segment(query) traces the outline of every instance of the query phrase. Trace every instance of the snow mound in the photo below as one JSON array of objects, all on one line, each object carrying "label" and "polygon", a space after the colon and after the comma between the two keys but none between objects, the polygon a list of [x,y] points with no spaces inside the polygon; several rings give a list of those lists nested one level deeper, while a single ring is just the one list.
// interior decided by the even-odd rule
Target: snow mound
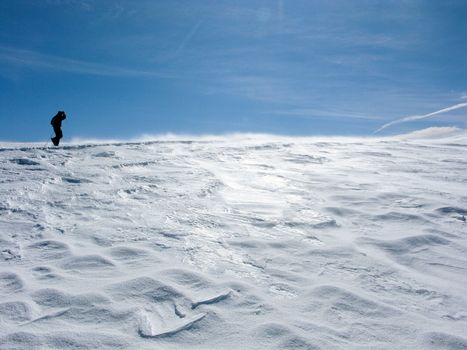
[{"label": "snow mound", "polygon": [[467,177],[466,132],[455,128],[432,128],[392,138],[301,138],[255,135],[191,139],[172,136],[165,139],[124,142],[101,142],[65,144],[57,149],[34,144],[6,145],[0,147],[0,349],[438,349],[467,349],[467,222]]}]

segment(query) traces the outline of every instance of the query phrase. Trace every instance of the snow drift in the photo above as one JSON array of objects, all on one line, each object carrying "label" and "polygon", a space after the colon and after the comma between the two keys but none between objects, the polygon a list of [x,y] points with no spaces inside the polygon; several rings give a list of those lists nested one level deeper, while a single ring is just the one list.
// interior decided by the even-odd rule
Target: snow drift
[{"label": "snow drift", "polygon": [[95,144],[75,144],[53,149],[30,144],[2,146],[0,150],[0,349],[395,349],[467,349],[467,305],[467,173],[466,138],[458,133],[433,141],[417,137],[371,139],[244,137]]}]

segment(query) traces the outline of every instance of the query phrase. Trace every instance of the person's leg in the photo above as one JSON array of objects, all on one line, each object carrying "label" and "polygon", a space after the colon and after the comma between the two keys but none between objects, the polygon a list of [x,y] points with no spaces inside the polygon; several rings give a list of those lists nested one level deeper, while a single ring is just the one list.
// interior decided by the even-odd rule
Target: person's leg
[{"label": "person's leg", "polygon": [[[51,138],[52,143],[56,146],[57,145],[57,141],[56,134],[55,136]],[[54,130],[55,132],[55,127]]]},{"label": "person's leg", "polygon": [[63,137],[63,134],[60,127],[54,127],[55,137],[51,138],[52,141],[55,146],[58,146],[61,138]]}]

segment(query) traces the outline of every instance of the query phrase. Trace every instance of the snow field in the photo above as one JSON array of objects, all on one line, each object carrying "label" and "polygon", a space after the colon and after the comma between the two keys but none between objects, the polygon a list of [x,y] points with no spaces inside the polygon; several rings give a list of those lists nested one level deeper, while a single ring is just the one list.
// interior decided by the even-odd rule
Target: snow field
[{"label": "snow field", "polygon": [[244,137],[199,140],[67,145],[56,149],[32,145],[0,146],[0,349],[411,349],[467,349],[467,142],[461,137],[436,140]]}]

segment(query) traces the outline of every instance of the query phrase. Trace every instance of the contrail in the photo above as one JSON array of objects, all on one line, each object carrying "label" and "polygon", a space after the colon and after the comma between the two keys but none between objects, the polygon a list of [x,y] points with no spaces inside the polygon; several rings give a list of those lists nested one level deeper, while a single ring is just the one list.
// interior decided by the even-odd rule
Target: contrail
[{"label": "contrail", "polygon": [[386,128],[395,124],[404,123],[404,122],[418,120],[428,118],[433,116],[462,108],[467,107],[467,103],[460,103],[431,113],[423,115],[418,115],[405,117],[388,123],[384,125],[375,131],[373,133],[377,133],[381,131]]},{"label": "contrail", "polygon": [[174,56],[178,56],[179,54],[184,48],[187,44],[197,32],[199,28],[202,24],[204,21],[205,20],[200,20],[199,22],[194,25],[192,29],[185,37],[182,41],[179,46],[175,52]]}]

